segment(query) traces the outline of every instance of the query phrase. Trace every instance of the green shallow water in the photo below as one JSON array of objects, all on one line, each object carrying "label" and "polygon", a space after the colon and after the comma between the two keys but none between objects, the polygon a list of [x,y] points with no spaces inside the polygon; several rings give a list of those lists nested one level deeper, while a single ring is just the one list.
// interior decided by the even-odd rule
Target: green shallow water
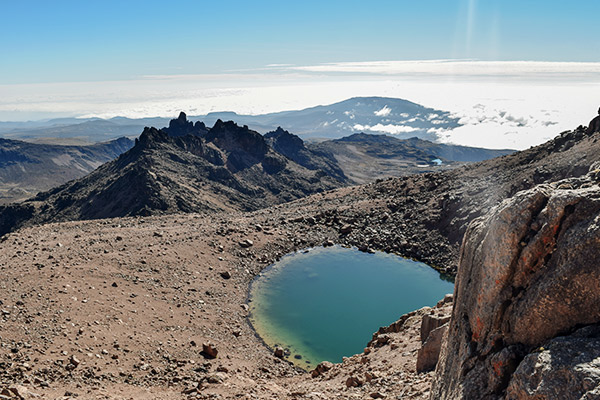
[{"label": "green shallow water", "polygon": [[425,264],[385,253],[367,254],[357,250],[335,246],[327,248],[315,248],[306,253],[296,253],[286,256],[263,272],[253,283],[250,292],[250,321],[255,330],[270,348],[281,346],[287,350],[286,359],[305,369],[312,369],[321,361],[341,362],[342,357],[360,353],[378,328],[394,322],[403,314],[422,307],[435,305],[445,294],[453,292],[453,283],[441,278],[440,274]]}]

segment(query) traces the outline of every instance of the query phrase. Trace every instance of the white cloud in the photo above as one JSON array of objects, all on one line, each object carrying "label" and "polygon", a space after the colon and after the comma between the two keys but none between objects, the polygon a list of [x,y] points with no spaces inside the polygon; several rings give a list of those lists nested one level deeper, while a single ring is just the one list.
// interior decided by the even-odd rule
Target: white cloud
[{"label": "white cloud", "polygon": [[548,62],[526,61],[489,61],[467,60],[417,60],[413,61],[390,61],[329,63],[315,65],[290,67],[291,70],[326,73],[348,73],[390,75],[469,77],[505,77],[554,78],[560,77],[567,78],[591,78],[600,73],[600,63],[594,62]]},{"label": "white cloud", "polygon": [[375,115],[380,117],[384,117],[389,116],[392,110],[386,105],[381,109],[379,110],[374,112]]},{"label": "white cloud", "polygon": [[413,127],[401,125],[394,125],[390,124],[386,125],[382,124],[377,124],[372,126],[366,125],[355,124],[353,127],[354,130],[361,131],[382,132],[392,134],[408,133],[413,132],[419,130]]}]

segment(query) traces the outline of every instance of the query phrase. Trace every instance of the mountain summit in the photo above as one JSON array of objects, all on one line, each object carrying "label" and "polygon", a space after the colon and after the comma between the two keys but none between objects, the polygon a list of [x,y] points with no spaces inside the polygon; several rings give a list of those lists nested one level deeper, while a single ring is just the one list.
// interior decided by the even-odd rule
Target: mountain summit
[{"label": "mountain summit", "polygon": [[49,222],[182,212],[208,212],[242,210],[254,210],[342,186],[342,182],[321,170],[303,166],[273,149],[261,135],[245,126],[241,127],[231,121],[225,122],[218,120],[212,128],[206,130],[203,123],[191,124],[183,113],[165,129],[145,128],[133,148],[115,160],[103,165],[86,177],[73,181],[21,203],[0,208],[0,235],[24,224]]}]

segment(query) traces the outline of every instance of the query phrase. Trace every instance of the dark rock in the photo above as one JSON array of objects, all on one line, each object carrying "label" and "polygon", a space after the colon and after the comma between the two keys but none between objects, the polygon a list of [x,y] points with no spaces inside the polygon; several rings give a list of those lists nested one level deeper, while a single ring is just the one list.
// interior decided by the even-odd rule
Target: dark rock
[{"label": "dark rock", "polygon": [[283,358],[284,356],[284,349],[280,347],[277,347],[274,351],[274,356],[278,358]]},{"label": "dark rock", "polygon": [[354,376],[352,376],[347,378],[346,383],[345,383],[347,387],[357,387],[362,386],[364,382],[359,378]]},{"label": "dark rock", "polygon": [[245,239],[239,242],[240,247],[244,248],[248,248],[253,246],[253,241],[249,239]]},{"label": "dark rock", "polygon": [[226,280],[231,278],[231,275],[229,271],[224,271],[220,273],[220,275],[223,279],[227,279]]},{"label": "dark rock", "polygon": [[349,224],[342,226],[339,231],[341,235],[342,234],[345,235],[351,233],[353,229],[352,225],[347,225]]},{"label": "dark rock", "polygon": [[205,358],[209,359],[213,359],[217,357],[218,353],[218,351],[214,345],[210,343],[204,343],[202,346],[202,353],[201,353]]},{"label": "dark rock", "polygon": [[323,361],[317,365],[315,369],[311,371],[311,375],[313,378],[318,376],[332,369],[334,365],[331,362],[327,361]]}]

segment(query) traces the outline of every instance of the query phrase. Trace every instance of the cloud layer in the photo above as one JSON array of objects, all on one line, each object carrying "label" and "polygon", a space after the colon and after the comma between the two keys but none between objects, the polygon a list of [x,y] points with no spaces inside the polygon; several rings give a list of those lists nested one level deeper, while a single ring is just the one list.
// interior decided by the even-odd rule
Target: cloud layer
[{"label": "cloud layer", "polygon": [[[341,63],[306,66],[273,65],[262,70],[213,75],[189,75],[144,77],[127,81],[16,85],[0,85],[0,120],[22,120],[61,116],[138,117],[159,116],[170,117],[182,110],[191,115],[226,110],[249,114],[254,114],[304,108],[322,104],[328,104],[358,96],[379,96],[403,98],[426,106],[449,111],[461,120],[463,127],[449,131],[432,128],[442,141],[485,147],[522,149],[542,142],[565,130],[587,123],[595,114],[600,102],[599,89],[600,63],[495,62],[441,60],[437,61],[398,61]],[[405,128],[398,126],[377,127],[390,133],[401,133]],[[389,112],[385,107],[377,112],[383,114]],[[375,127],[362,127],[368,131]]]}]

